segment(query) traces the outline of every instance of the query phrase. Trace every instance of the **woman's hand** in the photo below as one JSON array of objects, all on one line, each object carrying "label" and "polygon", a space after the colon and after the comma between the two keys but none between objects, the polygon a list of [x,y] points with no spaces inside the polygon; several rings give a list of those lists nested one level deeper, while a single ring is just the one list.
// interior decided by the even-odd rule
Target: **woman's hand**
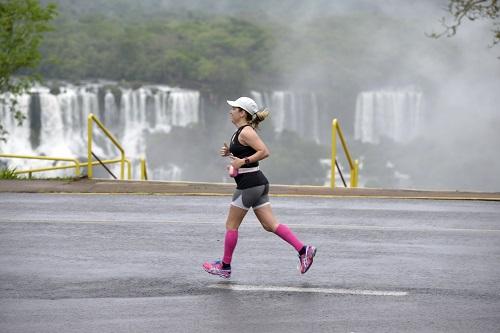
[{"label": "woman's hand", "polygon": [[228,148],[227,143],[224,142],[224,146],[222,147],[221,147],[220,151],[220,155],[223,157],[228,156],[230,154],[229,150],[229,146]]},{"label": "woman's hand", "polygon": [[235,168],[238,169],[242,167],[245,163],[245,160],[243,159],[241,159],[231,155],[230,157],[231,161],[231,165]]}]

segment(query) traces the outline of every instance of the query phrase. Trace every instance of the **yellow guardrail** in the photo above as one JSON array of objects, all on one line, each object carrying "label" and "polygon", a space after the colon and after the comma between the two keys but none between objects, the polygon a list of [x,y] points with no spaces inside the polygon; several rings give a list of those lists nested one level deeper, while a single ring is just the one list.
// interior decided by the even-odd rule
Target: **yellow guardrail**
[{"label": "yellow guardrail", "polygon": [[350,167],[350,187],[358,187],[358,180],[359,164],[358,160],[353,160],[350,154],[343,134],[337,119],[333,119],[332,124],[332,144],[331,167],[331,188],[333,189],[335,186],[335,172],[336,150],[336,144],[337,132],[340,139],[346,156]]},{"label": "yellow guardrail", "polygon": [[[74,162],[74,165],[64,165],[60,166],[46,167],[24,170],[18,170],[14,171],[14,174],[28,174],[30,179],[32,177],[32,173],[66,169],[75,168],[75,176],[79,177],[81,173],[80,168],[85,164],[89,164],[86,162],[82,163],[76,159],[56,157],[40,156],[21,155],[13,154],[0,154],[0,158],[6,158],[29,159],[47,160],[58,161],[67,161]],[[101,162],[104,164],[113,164],[122,162],[122,159],[113,159],[111,160],[105,160]],[[131,163],[129,159],[125,159],[125,163],[127,164],[128,179],[131,179]],[[92,165],[97,165],[101,163],[97,161],[92,161]]]},{"label": "yellow guardrail", "polygon": [[[87,162],[81,162],[74,158],[53,157],[47,156],[35,156],[11,154],[0,154],[0,158],[10,158],[31,159],[73,162],[75,165],[66,165],[49,167],[45,167],[25,170],[20,170],[13,172],[16,174],[28,174],[30,179],[33,172],[39,172],[75,168],[75,173],[77,177],[80,176],[80,169],[82,165],[87,165],[88,178],[92,178],[93,174],[93,166],[101,163],[105,165],[107,164],[120,163],[120,178],[121,180],[125,179],[125,163],[127,166],[127,178],[131,180],[131,164],[130,160],[126,158],[124,150],[117,140],[97,118],[92,113],[88,117],[88,125],[87,130],[88,138],[88,158]],[[100,161],[93,161],[92,154],[92,143],[93,123],[96,123],[98,126],[120,151],[121,155],[119,159]],[[147,180],[147,171],[145,159],[141,159],[141,180]]]},{"label": "yellow guardrail", "polygon": [[[73,168],[76,166],[70,165],[64,165],[66,166],[62,166],[43,168],[24,170],[15,171],[14,173],[17,174],[22,174],[29,173],[56,170]],[[113,164],[121,162],[121,159],[115,159],[113,160],[105,160],[101,162],[104,164]],[[128,167],[128,175],[129,179],[131,178],[130,173],[130,160],[126,159],[125,161]],[[101,163],[97,161],[93,161],[92,164],[97,165]],[[87,162],[82,163],[87,165]],[[80,164],[82,164],[81,161]],[[78,173],[77,176],[79,175]]]},{"label": "yellow guardrail", "polygon": [[[132,176],[131,175],[131,164],[130,160],[126,158],[125,161],[125,162],[127,165],[128,172],[127,173],[127,179],[130,180],[131,180]],[[117,159],[117,160],[121,162],[121,159]]]},{"label": "yellow guardrail", "polygon": [[[95,122],[98,126],[104,133],[113,143],[119,150],[121,154],[120,177],[122,181],[124,178],[124,166],[126,162],[125,154],[124,150],[121,146],[116,139],[97,118],[91,113],[88,117],[87,127],[88,131],[88,155],[87,170],[88,178],[91,179],[93,175],[92,168],[93,165],[92,160],[92,143],[93,123]],[[130,166],[129,168],[129,180],[130,178]]]},{"label": "yellow guardrail", "polygon": [[31,179],[31,173],[36,172],[48,171],[60,169],[71,168],[75,168],[75,174],[77,177],[80,176],[80,167],[81,163],[77,159],[71,158],[56,157],[46,156],[32,156],[28,155],[8,154],[0,154],[0,158],[28,159],[46,160],[55,161],[60,161],[73,162],[74,165],[65,166],[51,167],[42,168],[26,170],[22,171],[16,171],[13,173],[17,174],[28,173]]},{"label": "yellow guardrail", "polygon": [[147,172],[146,161],[145,159],[141,159],[140,162],[141,176],[141,180],[148,180]]}]

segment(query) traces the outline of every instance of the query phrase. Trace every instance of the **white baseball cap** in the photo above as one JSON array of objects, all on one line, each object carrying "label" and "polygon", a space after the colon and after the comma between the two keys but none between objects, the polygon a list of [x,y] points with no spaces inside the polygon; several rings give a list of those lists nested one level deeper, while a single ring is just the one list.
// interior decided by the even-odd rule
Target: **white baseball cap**
[{"label": "white baseball cap", "polygon": [[258,107],[256,102],[252,99],[248,97],[241,97],[234,101],[227,100],[228,104],[233,107],[237,107],[241,108],[251,114],[256,114],[254,113],[258,112]]}]

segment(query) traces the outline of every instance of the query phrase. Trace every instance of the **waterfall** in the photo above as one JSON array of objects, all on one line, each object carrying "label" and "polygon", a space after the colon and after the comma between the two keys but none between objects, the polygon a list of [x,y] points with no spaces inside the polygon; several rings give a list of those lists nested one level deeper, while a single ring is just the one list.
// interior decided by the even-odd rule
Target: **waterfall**
[{"label": "waterfall", "polygon": [[295,132],[305,139],[320,143],[320,115],[316,93],[312,92],[299,93],[288,91],[276,91],[269,93],[264,93],[253,91],[251,93],[252,97],[260,107],[265,106],[270,109],[270,118],[273,124],[274,129],[276,133],[280,133],[285,130]]},{"label": "waterfall", "polygon": [[[16,140],[10,140],[10,145],[14,151],[31,151],[30,136],[30,118],[24,120],[22,126],[18,126],[17,121],[11,111],[11,106],[13,102],[11,94],[6,94],[0,97],[0,118],[5,129],[9,134],[9,138],[16,138]],[[30,101],[30,97],[27,93],[22,95],[17,98],[18,105],[17,107],[24,115],[28,114]],[[3,146],[2,146],[2,152],[6,152]],[[6,145],[5,144],[0,141],[0,145]]]},{"label": "waterfall", "polygon": [[40,116],[41,120],[40,127],[39,140],[40,144],[37,150],[49,156],[59,156],[57,157],[71,156],[72,152],[65,139],[68,137],[64,134],[63,119],[57,96],[51,94],[47,92],[41,93],[39,97],[40,99]]},{"label": "waterfall", "polygon": [[363,142],[376,144],[380,142],[380,137],[385,137],[399,143],[409,142],[418,136],[422,130],[422,114],[423,94],[419,91],[411,88],[398,90],[388,90],[361,92],[357,97],[355,114],[354,133],[355,139]]},{"label": "waterfall", "polygon": [[[85,159],[87,155],[87,116],[91,113],[95,114],[111,132],[124,148],[127,157],[133,161],[146,155],[146,135],[150,133],[169,133],[172,126],[188,126],[199,121],[200,92],[159,85],[150,85],[132,89],[107,82],[105,83],[88,83],[80,85],[65,84],[52,91],[45,87],[39,86],[32,88],[29,93],[18,97],[18,109],[28,117],[22,126],[18,126],[10,111],[11,98],[10,94],[0,95],[0,121],[9,133],[7,142],[0,142],[0,152],[27,155],[42,155]],[[93,152],[103,159],[119,157],[119,152],[98,128],[93,131]],[[150,170],[151,174],[163,175],[178,180],[182,172],[181,168],[169,166],[164,170]],[[15,166],[19,170],[41,165],[40,161],[28,160],[7,160],[10,166]],[[133,179],[139,178],[135,166]],[[38,125],[32,122],[31,118],[40,120]],[[50,171],[50,176],[64,174]],[[114,165],[112,169],[118,170],[118,165]],[[72,171],[65,174],[73,175]],[[39,127],[39,131],[33,129]]]},{"label": "waterfall", "polygon": [[199,106],[199,92],[185,92],[173,91],[170,95],[169,104],[169,108],[172,114],[172,124],[176,126],[186,126],[193,122],[197,123],[199,120],[198,112]]}]

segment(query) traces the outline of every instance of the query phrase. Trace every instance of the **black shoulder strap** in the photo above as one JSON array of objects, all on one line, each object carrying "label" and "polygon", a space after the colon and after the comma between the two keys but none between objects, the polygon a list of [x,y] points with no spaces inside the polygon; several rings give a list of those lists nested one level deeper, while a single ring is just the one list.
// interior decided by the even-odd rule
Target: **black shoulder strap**
[{"label": "black shoulder strap", "polygon": [[251,125],[248,124],[246,125],[244,125],[239,128],[238,129],[233,135],[231,139],[231,142],[234,142],[234,140],[237,140],[239,135],[243,129],[244,127],[249,126]]}]

